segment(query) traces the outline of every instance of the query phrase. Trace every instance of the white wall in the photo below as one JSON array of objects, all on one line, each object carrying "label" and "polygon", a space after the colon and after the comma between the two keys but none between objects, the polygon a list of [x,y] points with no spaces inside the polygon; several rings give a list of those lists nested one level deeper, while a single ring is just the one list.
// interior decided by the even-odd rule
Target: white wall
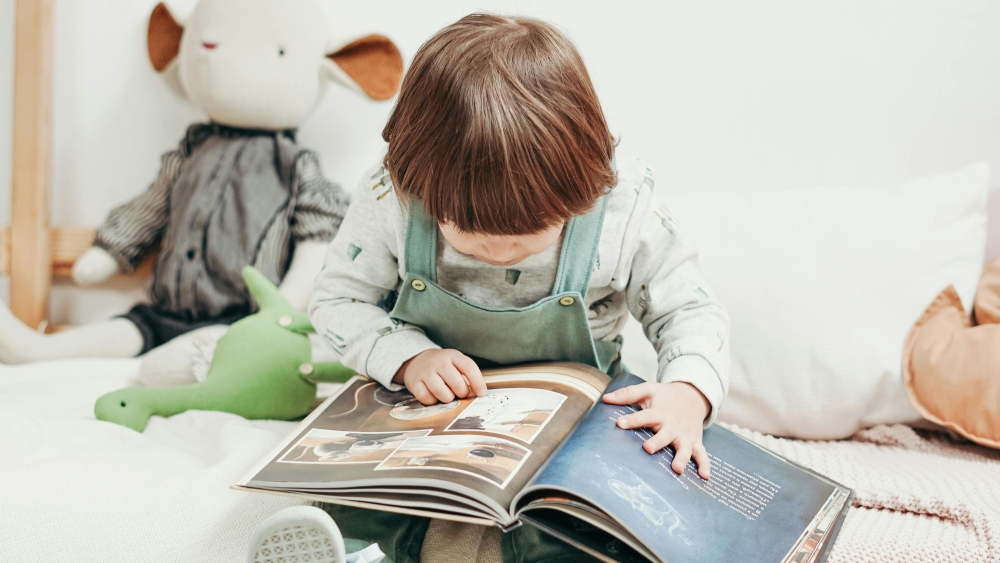
[{"label": "white wall", "polygon": [[[554,21],[576,40],[586,59],[623,152],[644,156],[656,169],[659,187],[672,190],[759,190],[848,181],[893,182],[987,158],[1000,175],[1000,5],[990,0],[847,0],[827,1],[771,0],[603,2],[582,1],[409,1],[355,2],[323,0],[336,36],[345,39],[375,30],[396,39],[407,59],[433,31],[473,10],[525,13]],[[111,206],[143,191],[157,172],[159,154],[175,146],[188,122],[202,118],[199,112],[172,94],[149,67],[144,46],[146,18],[156,0],[56,0],[53,224],[99,224]],[[373,103],[336,87],[300,131],[300,142],[321,152],[327,176],[351,187],[378,152],[381,127],[391,105]],[[53,320],[58,323],[94,320],[122,311],[143,293],[141,287],[83,290],[59,285],[53,295]],[[10,23],[13,0],[0,0],[0,220],[6,222],[9,202],[9,103],[12,45]],[[179,15],[188,12],[194,0],[168,2]]]}]

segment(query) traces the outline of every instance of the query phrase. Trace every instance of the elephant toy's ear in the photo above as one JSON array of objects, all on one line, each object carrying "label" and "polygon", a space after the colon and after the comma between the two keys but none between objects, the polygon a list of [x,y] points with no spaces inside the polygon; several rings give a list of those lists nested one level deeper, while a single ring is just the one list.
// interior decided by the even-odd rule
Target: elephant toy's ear
[{"label": "elephant toy's ear", "polygon": [[395,95],[399,88],[403,73],[403,62],[400,52],[392,41],[382,35],[369,35],[353,41],[339,48],[329,50],[324,65],[331,79],[348,87],[359,91],[376,100],[386,100]]},{"label": "elephant toy's ear", "polygon": [[172,89],[183,95],[183,90],[180,83],[177,60],[184,28],[173,16],[165,5],[161,2],[155,6],[149,20],[147,35],[147,48],[150,61],[154,69],[163,76]]}]

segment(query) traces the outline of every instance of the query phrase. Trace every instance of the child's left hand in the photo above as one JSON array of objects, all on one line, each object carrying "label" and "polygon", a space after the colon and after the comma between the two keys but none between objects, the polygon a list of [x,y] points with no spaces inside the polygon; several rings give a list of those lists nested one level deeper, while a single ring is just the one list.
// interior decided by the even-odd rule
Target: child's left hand
[{"label": "child's left hand", "polygon": [[671,444],[675,447],[675,455],[671,467],[679,475],[692,457],[697,465],[699,474],[704,480],[710,477],[710,460],[702,442],[703,423],[710,410],[710,404],[703,394],[690,384],[682,382],[666,383],[647,382],[622,388],[604,396],[604,401],[609,404],[622,405],[638,404],[643,410],[617,419],[617,426],[624,429],[648,428],[655,432],[654,436],[644,442],[643,449],[651,455]]}]

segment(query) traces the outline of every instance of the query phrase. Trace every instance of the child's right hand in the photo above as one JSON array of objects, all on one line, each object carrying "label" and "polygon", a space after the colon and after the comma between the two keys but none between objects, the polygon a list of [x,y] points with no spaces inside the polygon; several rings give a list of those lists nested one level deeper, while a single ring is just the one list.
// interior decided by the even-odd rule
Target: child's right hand
[{"label": "child's right hand", "polygon": [[469,357],[454,349],[431,349],[421,353],[402,364],[392,380],[396,383],[402,383],[418,401],[426,405],[434,404],[439,401],[443,403],[450,402],[456,398],[465,398],[472,395],[481,396],[486,395],[486,385],[480,370],[475,362]]}]

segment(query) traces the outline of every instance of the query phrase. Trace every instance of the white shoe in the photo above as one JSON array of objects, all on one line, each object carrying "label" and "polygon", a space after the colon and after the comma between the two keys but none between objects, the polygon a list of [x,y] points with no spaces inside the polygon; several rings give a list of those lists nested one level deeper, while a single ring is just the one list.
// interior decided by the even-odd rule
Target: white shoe
[{"label": "white shoe", "polygon": [[257,528],[251,541],[247,559],[247,563],[346,563],[345,543],[337,525],[329,515],[319,508],[312,506],[295,506],[281,510],[264,521]]}]

